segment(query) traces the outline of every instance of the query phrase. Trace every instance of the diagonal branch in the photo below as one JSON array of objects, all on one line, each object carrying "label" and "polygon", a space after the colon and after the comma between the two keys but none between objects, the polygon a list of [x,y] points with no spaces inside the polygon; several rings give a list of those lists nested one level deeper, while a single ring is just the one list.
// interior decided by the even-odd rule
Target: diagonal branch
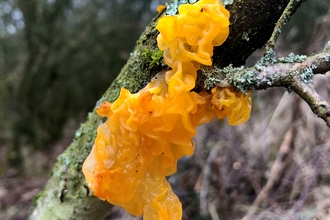
[{"label": "diagonal branch", "polygon": [[274,48],[276,42],[278,37],[280,34],[283,27],[290,19],[297,9],[305,0],[290,0],[282,14],[276,24],[273,32],[270,38],[266,44],[265,51],[269,51],[270,49]]}]

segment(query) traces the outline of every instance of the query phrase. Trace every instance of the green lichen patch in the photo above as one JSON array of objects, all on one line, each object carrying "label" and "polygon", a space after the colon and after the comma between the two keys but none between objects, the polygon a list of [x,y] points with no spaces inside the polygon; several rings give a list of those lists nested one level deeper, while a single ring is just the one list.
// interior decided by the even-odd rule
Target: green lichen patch
[{"label": "green lichen patch", "polygon": [[166,3],[166,15],[168,15],[172,16],[177,14],[178,13],[178,9],[180,5],[185,4],[193,4],[197,2],[199,0],[173,0],[172,2],[168,3]]},{"label": "green lichen patch", "polygon": [[278,61],[284,63],[290,63],[297,62],[299,63],[304,61],[307,57],[308,56],[302,55],[297,55],[293,53],[291,53],[286,57],[284,57],[278,58]]},{"label": "green lichen patch", "polygon": [[166,15],[170,15],[172,16],[177,14],[179,6],[183,4],[186,4],[191,2],[188,0],[174,0],[170,3],[166,4]]},{"label": "green lichen patch", "polygon": [[276,54],[275,49],[274,51],[271,47],[268,51],[266,51],[264,56],[255,64],[255,68],[258,70],[260,70],[263,68],[261,67],[272,65],[276,62]]},{"label": "green lichen patch", "polygon": [[307,67],[303,69],[300,76],[303,82],[308,83],[312,81],[314,73],[313,75],[313,68],[311,67]]},{"label": "green lichen patch", "polygon": [[245,32],[243,32],[242,37],[243,40],[249,41],[249,33]]},{"label": "green lichen patch", "polygon": [[324,57],[325,61],[328,62],[330,61],[330,54],[328,53],[326,53]]},{"label": "green lichen patch", "polygon": [[206,73],[206,71],[203,71],[207,79],[205,80],[204,84],[206,88],[211,88],[215,86],[226,87],[230,85],[234,86],[236,90],[240,91],[245,94],[247,94],[247,91],[252,89],[255,84],[257,83],[256,72],[253,68],[248,68],[246,69],[245,70],[243,66],[234,68],[232,65],[230,65],[222,69],[214,69],[214,71],[207,71],[210,73]]},{"label": "green lichen patch", "polygon": [[234,0],[220,0],[221,3],[225,6],[233,4]]},{"label": "green lichen patch", "polygon": [[240,91],[244,94],[247,94],[247,91],[252,89],[252,87],[255,83],[256,84],[255,72],[252,68],[248,69],[245,70],[247,71],[237,71],[238,70],[242,70],[242,68],[235,68],[236,72],[236,74],[230,74],[228,75],[229,83],[233,85],[236,89]]}]

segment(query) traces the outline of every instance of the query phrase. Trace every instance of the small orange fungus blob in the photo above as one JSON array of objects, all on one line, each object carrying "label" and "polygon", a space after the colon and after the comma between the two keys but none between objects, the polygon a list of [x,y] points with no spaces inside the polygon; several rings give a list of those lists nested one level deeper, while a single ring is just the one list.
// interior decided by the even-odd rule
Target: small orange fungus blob
[{"label": "small orange fungus blob", "polygon": [[166,7],[166,5],[159,5],[156,10],[157,10],[158,13],[161,13]]},{"label": "small orange fungus blob", "polygon": [[213,47],[221,45],[226,39],[229,33],[229,13],[221,4],[219,0],[201,0],[194,4],[184,4],[179,7],[179,14],[174,16],[165,16],[160,18],[157,27],[160,33],[157,39],[159,48],[164,51],[164,60],[171,69],[165,73],[161,72],[144,88],[137,93],[132,94],[127,90],[122,88],[116,101],[112,103],[105,102],[96,110],[99,115],[107,118],[107,121],[98,128],[95,143],[91,152],[83,165],[83,170],[86,180],[96,196],[115,205],[121,206],[134,215],[144,215],[144,220],[179,220],[182,216],[181,204],[165,177],[174,174],[177,169],[176,165],[178,160],[185,155],[192,155],[194,151],[194,145],[192,139],[195,135],[197,126],[210,121],[216,116],[221,120],[227,116],[229,124],[236,125],[244,122],[249,118],[250,110],[250,98],[231,88],[215,88],[210,92],[203,91],[199,94],[191,91],[195,86],[197,71],[201,65],[212,65]]}]

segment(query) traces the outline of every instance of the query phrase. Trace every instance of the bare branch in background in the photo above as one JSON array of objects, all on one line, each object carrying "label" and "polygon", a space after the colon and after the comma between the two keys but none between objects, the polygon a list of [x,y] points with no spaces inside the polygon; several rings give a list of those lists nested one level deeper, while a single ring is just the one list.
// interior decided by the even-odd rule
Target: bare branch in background
[{"label": "bare branch in background", "polygon": [[291,119],[291,125],[288,129],[285,136],[283,141],[280,147],[275,160],[271,168],[270,172],[270,176],[267,181],[267,182],[263,187],[248,210],[248,211],[243,220],[247,220],[256,213],[262,201],[270,199],[269,194],[271,190],[278,181],[280,181],[282,176],[285,169],[289,167],[289,165],[292,161],[292,155],[295,148],[294,143],[296,137],[297,131],[297,121],[299,117],[301,117],[300,101],[298,97],[294,100]]}]

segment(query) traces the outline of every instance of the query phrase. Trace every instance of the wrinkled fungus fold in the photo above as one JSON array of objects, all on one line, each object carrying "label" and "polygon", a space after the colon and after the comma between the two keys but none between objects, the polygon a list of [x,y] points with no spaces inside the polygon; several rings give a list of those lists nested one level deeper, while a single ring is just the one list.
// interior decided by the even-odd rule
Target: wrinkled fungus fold
[{"label": "wrinkled fungus fold", "polygon": [[115,205],[121,206],[134,216],[144,215],[144,219],[155,219],[171,220],[181,219],[182,215],[181,204],[165,177],[177,172],[177,161],[185,155],[192,155],[194,151],[194,144],[192,140],[196,133],[196,127],[211,120],[216,116],[220,121],[227,116],[229,124],[236,125],[244,122],[249,119],[251,102],[249,94],[245,95],[230,88],[215,87],[209,92],[204,91],[199,94],[191,90],[195,87],[195,81],[201,65],[212,65],[213,47],[221,45],[229,35],[229,13],[221,4],[219,0],[201,0],[194,4],[184,4],[179,7],[179,14],[174,16],[165,16],[159,19],[157,27],[160,33],[157,39],[159,49],[164,51],[164,60],[171,69],[165,73],[161,72],[144,88],[137,93],[133,94],[121,87],[120,95],[114,103],[105,102],[97,108],[97,113],[108,120],[97,129],[97,136],[91,152],[83,165],[83,172],[89,186],[93,191],[94,195]]}]

